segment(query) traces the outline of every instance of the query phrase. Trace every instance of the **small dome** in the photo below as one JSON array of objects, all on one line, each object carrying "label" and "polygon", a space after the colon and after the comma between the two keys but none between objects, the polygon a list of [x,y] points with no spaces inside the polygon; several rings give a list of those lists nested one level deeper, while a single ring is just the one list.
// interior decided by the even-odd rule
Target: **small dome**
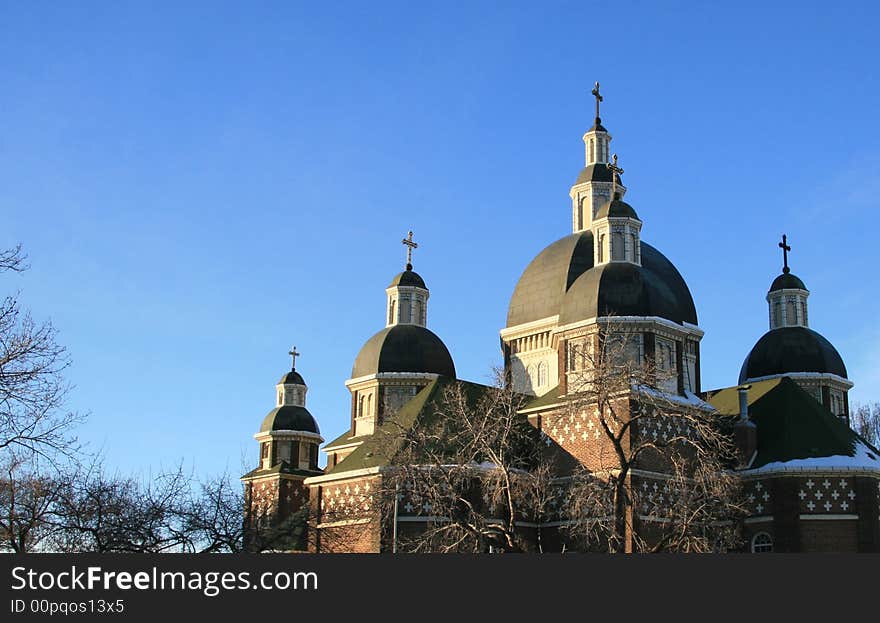
[{"label": "small dome", "polygon": [[[611,171],[605,163],[595,163],[585,167],[580,173],[577,178],[574,185],[578,185],[587,182],[612,182]],[[621,179],[619,174],[615,174],[617,184],[622,185]]]},{"label": "small dome", "polygon": [[[649,267],[623,262],[612,262],[592,268],[579,277],[565,295],[559,314],[559,324],[563,325],[591,318],[609,316],[650,316],[663,318],[679,323],[686,322],[696,325],[697,321],[694,304],[686,285],[672,264],[655,251],[657,256]],[[660,257],[665,263],[659,262]]]},{"label": "small dome", "polygon": [[388,287],[401,286],[409,286],[418,287],[423,289],[427,289],[425,282],[419,274],[409,269],[407,269],[394,277]]},{"label": "small dome", "polygon": [[379,331],[366,342],[356,357],[352,371],[352,378],[387,372],[433,373],[453,378],[455,377],[454,363],[448,350],[440,338],[425,327],[409,324],[398,324]]},{"label": "small dome", "polygon": [[774,280],[770,288],[770,292],[786,289],[795,289],[808,290],[801,279],[790,273],[783,273]]},{"label": "small dome", "polygon": [[264,432],[280,430],[286,430],[315,433],[320,434],[319,428],[315,419],[305,407],[289,405],[274,408],[264,419],[259,432]]},{"label": "small dome", "polygon": [[607,217],[624,217],[638,220],[638,216],[634,209],[628,204],[618,199],[605,203],[597,210],[596,219],[599,219]]},{"label": "small dome", "polygon": [[755,345],[744,361],[739,378],[740,384],[750,379],[796,372],[828,373],[847,378],[847,372],[841,356],[830,342],[820,334],[808,328],[794,326],[774,329],[764,334]]},{"label": "small dome", "polygon": [[[686,283],[672,263],[654,247],[642,241],[640,245],[641,267],[633,266],[640,276],[624,275],[627,269],[614,269],[601,279],[602,294],[588,294],[586,286],[579,287],[580,294],[566,300],[568,322],[595,316],[595,309],[609,309],[622,316],[626,309],[642,309],[637,315],[656,315],[678,322],[684,321],[697,325],[697,318],[694,303]],[[506,326],[511,327],[560,314],[566,294],[580,277],[593,268],[593,236],[589,230],[564,237],[542,250],[522,273],[510,301]],[[612,273],[628,280],[638,278],[641,290],[632,295],[642,302],[624,304],[621,295],[610,295]],[[604,269],[597,272],[596,276],[605,274]],[[575,318],[581,313],[590,314],[579,318]],[[647,314],[645,310],[658,312]]]},{"label": "small dome", "polygon": [[290,385],[288,384],[306,385],[305,381],[299,373],[292,369],[291,371],[282,376],[278,383],[279,384],[283,384]]}]

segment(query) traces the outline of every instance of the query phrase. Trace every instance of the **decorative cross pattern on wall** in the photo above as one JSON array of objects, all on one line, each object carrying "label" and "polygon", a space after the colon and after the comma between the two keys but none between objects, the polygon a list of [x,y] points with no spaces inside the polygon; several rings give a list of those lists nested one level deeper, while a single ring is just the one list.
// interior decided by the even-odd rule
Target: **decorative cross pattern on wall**
[{"label": "decorative cross pattern on wall", "polygon": [[323,494],[323,503],[325,512],[345,516],[359,515],[372,509],[372,489],[369,482],[357,483],[348,483],[326,488]]},{"label": "decorative cross pattern on wall", "polygon": [[856,512],[856,495],[851,478],[829,477],[811,477],[801,481],[798,493],[800,509],[802,513],[813,514],[835,513],[852,514]]},{"label": "decorative cross pattern on wall", "polygon": [[744,483],[744,491],[746,506],[753,516],[762,516],[772,514],[772,498],[769,483],[760,481]]}]

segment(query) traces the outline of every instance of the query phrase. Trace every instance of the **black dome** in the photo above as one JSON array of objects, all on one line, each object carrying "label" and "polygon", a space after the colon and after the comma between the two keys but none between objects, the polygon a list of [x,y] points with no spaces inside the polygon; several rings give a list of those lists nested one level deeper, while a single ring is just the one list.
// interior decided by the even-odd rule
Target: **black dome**
[{"label": "black dome", "polygon": [[388,287],[399,286],[412,286],[427,289],[424,281],[420,275],[410,269],[408,269],[401,273],[400,273],[394,277]]},{"label": "black dome", "polygon": [[638,219],[638,216],[634,209],[628,204],[618,199],[614,199],[616,200],[604,203],[598,210],[596,215],[596,219],[608,217],[625,217],[634,219]]},{"label": "black dome", "polygon": [[[579,278],[593,268],[593,238],[591,232],[585,231],[567,236],[546,247],[529,265],[523,273],[510,300],[507,321],[509,327],[560,314],[560,323],[572,322],[595,316],[598,309],[601,314],[659,316],[679,323],[686,322],[697,325],[697,317],[692,297],[684,280],[671,262],[651,245],[641,241],[641,267],[625,263],[611,263],[601,267],[587,280],[594,285],[588,286],[586,281],[577,287],[578,293],[568,297],[567,294]],[[624,288],[618,288],[613,284],[618,278],[623,280]],[[626,288],[634,288],[630,293]]]},{"label": "black dome", "polygon": [[299,373],[292,369],[291,371],[282,376],[278,383],[279,384],[294,384],[305,385],[305,381]]},{"label": "black dome", "polygon": [[438,336],[426,328],[418,325],[400,324],[381,330],[366,342],[356,357],[352,371],[352,378],[386,372],[434,373],[453,378],[455,374],[454,364],[447,348]]},{"label": "black dome", "polygon": [[316,433],[320,434],[319,428],[316,421],[305,407],[289,405],[274,408],[264,419],[259,432],[265,432],[279,430],[287,430]]},{"label": "black dome", "polygon": [[786,289],[795,289],[808,290],[801,279],[790,273],[783,273],[776,278],[771,285],[770,292]]},{"label": "black dome", "polygon": [[[583,168],[577,178],[574,185],[581,184],[587,182],[612,182],[611,171],[605,163],[594,163]],[[617,185],[623,185],[619,174],[615,174]]]},{"label": "black dome", "polygon": [[799,372],[828,373],[847,378],[847,372],[842,359],[832,344],[820,334],[810,329],[802,327],[784,327],[769,331],[760,338],[744,361],[739,378],[739,384],[749,379],[773,375]]}]

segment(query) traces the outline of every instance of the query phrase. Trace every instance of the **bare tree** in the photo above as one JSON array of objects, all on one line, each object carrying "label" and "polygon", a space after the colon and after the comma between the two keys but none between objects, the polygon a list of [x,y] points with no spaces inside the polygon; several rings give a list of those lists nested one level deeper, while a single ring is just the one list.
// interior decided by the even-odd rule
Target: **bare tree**
[{"label": "bare tree", "polygon": [[132,477],[108,474],[98,461],[85,468],[71,473],[61,489],[52,511],[53,534],[52,547],[58,551],[75,552],[157,552],[192,551],[194,539],[185,519],[190,504],[189,477],[180,469],[160,473],[156,478],[144,482]]},{"label": "bare tree", "polygon": [[393,417],[385,426],[392,434],[385,447],[391,464],[383,473],[381,490],[385,500],[384,508],[392,523],[400,512],[416,519],[408,524],[413,529],[396,532],[397,551],[481,552],[494,551],[520,552],[534,549],[535,538],[523,526],[524,522],[533,525],[544,503],[551,471],[538,433],[518,411],[526,398],[503,384],[500,376],[495,388],[452,382],[444,387],[435,408],[413,426],[393,426]]},{"label": "bare tree", "polygon": [[[77,451],[77,440],[72,434],[72,427],[81,420],[81,416],[64,410],[63,403],[69,389],[61,374],[70,363],[65,349],[56,342],[57,332],[49,322],[38,323],[20,306],[17,294],[6,296],[0,303],[0,451],[24,450],[52,460],[56,455],[71,456]],[[8,271],[19,272],[26,270],[25,256],[18,245],[13,249],[0,250],[0,273]]]},{"label": "bare tree", "polygon": [[723,551],[736,546],[739,522],[744,513],[738,477],[732,472],[737,457],[730,421],[725,421],[716,411],[691,394],[679,395],[676,381],[664,368],[642,357],[625,327],[610,320],[593,336],[568,355],[576,360],[569,363],[566,417],[587,424],[593,433],[589,457],[571,476],[561,493],[566,535],[582,549],[599,549],[611,552],[638,551]]},{"label": "bare tree", "polygon": [[874,402],[863,404],[853,404],[852,413],[852,427],[857,433],[872,445],[877,446],[880,442],[880,402]]},{"label": "bare tree", "polygon": [[0,476],[0,551],[6,550],[21,553],[40,550],[44,541],[52,537],[53,529],[51,518],[54,506],[64,484],[63,479],[42,473],[34,456],[24,458],[14,453],[6,453]]}]

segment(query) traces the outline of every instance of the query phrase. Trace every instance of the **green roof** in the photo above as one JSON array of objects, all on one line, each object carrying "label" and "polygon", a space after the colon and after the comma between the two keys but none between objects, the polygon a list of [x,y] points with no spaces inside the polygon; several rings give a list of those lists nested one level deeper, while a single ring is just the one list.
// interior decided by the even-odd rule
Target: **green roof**
[{"label": "green roof", "polygon": [[319,475],[324,470],[305,470],[291,467],[285,460],[268,468],[259,467],[245,474],[240,478],[254,478],[278,474],[282,474],[295,475],[307,477]]},{"label": "green roof", "polygon": [[[337,474],[345,472],[383,466],[389,464],[399,446],[399,437],[396,433],[401,428],[408,429],[414,424],[429,403],[435,403],[441,398],[442,394],[438,389],[450,381],[435,379],[420,391],[393,416],[378,426],[373,434],[363,438],[363,442],[359,446],[336,465],[324,473],[329,474]],[[348,437],[349,432],[343,436]]]},{"label": "green roof", "polygon": [[561,401],[560,394],[560,386],[557,385],[546,393],[525,404],[520,410],[521,412],[534,410],[555,405]]},{"label": "green roof", "polygon": [[[831,414],[825,407],[788,377],[784,377],[751,384],[748,394],[749,412],[750,419],[757,425],[757,456],[749,468],[756,468],[770,463],[812,458],[836,456],[855,456],[856,443],[863,440],[838,417]],[[737,386],[709,393],[708,401],[723,414],[733,415],[739,412]]]}]

